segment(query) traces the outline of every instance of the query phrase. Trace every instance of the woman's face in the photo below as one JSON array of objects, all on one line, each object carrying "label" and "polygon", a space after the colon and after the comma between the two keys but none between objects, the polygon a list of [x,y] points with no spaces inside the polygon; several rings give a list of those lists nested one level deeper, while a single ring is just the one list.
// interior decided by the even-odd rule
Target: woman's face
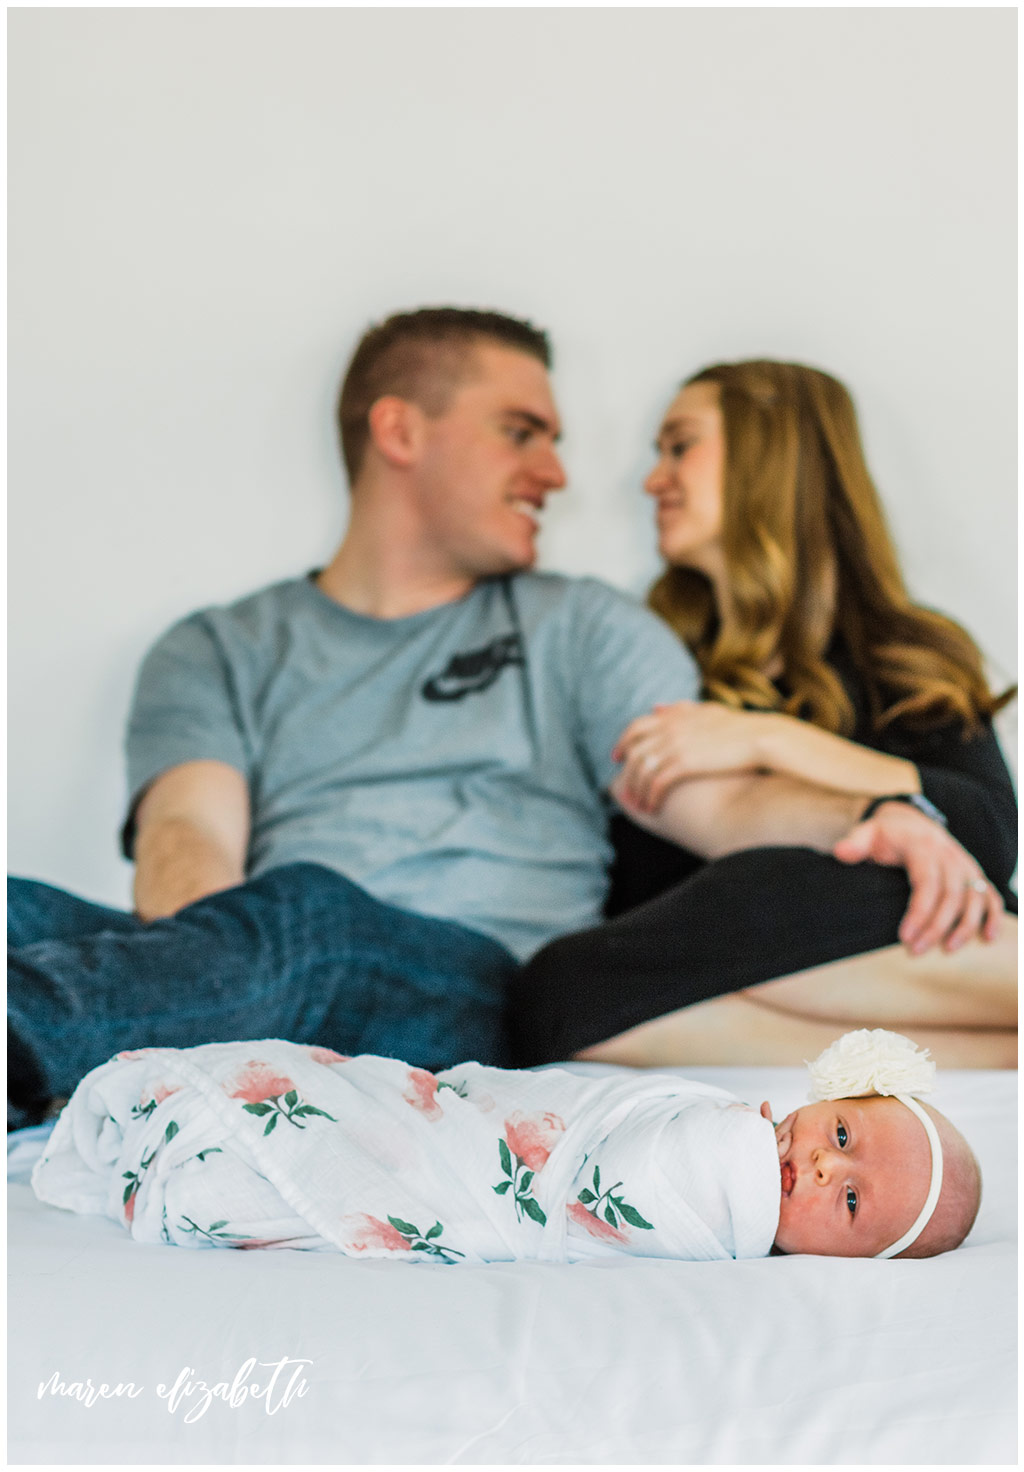
[{"label": "woman's face", "polygon": [[685,386],[668,408],[655,445],[659,459],[644,483],[646,492],[657,500],[656,520],[660,552],[669,564],[694,568],[713,576],[723,571],[721,544],[725,458],[724,428],[717,385],[702,382]]}]

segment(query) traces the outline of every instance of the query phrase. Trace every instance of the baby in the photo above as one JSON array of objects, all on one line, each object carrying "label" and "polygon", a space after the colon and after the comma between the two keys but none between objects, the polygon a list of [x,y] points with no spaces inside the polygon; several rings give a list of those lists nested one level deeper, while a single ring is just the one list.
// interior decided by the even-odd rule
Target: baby
[{"label": "baby", "polygon": [[345,1058],[329,1050],[271,1040],[124,1053],[83,1079],[57,1124],[32,1177],[39,1199],[70,1209],[112,1215],[139,1240],[190,1246],[287,1247],[450,1263],[516,1260],[574,1261],[621,1253],[692,1260],[798,1253],[878,1257],[931,1255],[956,1246],[968,1233],[978,1208],[981,1176],[967,1144],[950,1123],[915,1097],[931,1088],[935,1066],[913,1043],[890,1032],[861,1030],[837,1041],[812,1066],[812,1102],[773,1127],[767,1102],[757,1112],[722,1090],[665,1074],[578,1075],[557,1068],[518,1073],[467,1063],[434,1075],[389,1058]]}]

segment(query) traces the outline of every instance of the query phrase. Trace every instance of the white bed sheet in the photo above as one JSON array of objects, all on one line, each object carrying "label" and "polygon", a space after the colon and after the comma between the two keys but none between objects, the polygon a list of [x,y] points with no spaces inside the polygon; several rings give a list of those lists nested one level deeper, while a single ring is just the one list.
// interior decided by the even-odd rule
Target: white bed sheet
[{"label": "white bed sheet", "polygon": [[[941,1258],[900,1263],[808,1258],[693,1264],[635,1260],[576,1265],[508,1264],[474,1268],[400,1264],[294,1252],[193,1252],[135,1244],[111,1221],[73,1216],[37,1203],[22,1173],[10,1186],[9,1458],[13,1463],[486,1464],[999,1464],[1016,1462],[1016,1074],[972,1071],[942,1075],[934,1101],[954,1119],[977,1150],[986,1182],[977,1227],[961,1250]],[[202,1390],[187,1393],[175,1408],[156,1392],[190,1369],[190,1381],[232,1383],[247,1361],[274,1363],[301,1360],[306,1392],[268,1414],[267,1400],[211,1401],[201,1416]],[[798,1069],[680,1069],[784,1113],[805,1097],[806,1073]],[[56,1374],[64,1382],[133,1383],[138,1392],[92,1403],[38,1390]],[[277,1377],[275,1400],[294,1371],[290,1364]],[[257,1368],[248,1378],[265,1385],[270,1371]]]}]

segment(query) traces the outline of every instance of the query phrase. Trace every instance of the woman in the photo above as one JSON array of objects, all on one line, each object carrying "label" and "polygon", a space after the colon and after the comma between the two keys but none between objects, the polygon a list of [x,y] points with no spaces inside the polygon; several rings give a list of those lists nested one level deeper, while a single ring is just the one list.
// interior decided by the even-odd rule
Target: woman
[{"label": "woman", "polygon": [[766,361],[714,366],[689,379],[666,412],[646,490],[656,499],[659,548],[669,565],[650,593],[651,606],[679,632],[699,663],[705,700],[660,708],[628,726],[615,753],[623,765],[615,795],[639,823],[651,826],[679,783],[757,771],[875,799],[899,794],[937,816],[984,870],[938,917],[944,946],[928,950],[906,918],[906,874],[858,860],[856,837],[834,857],[798,847],[751,849],[708,864],[618,818],[609,924],[546,946],[523,971],[512,1001],[521,1062],[572,1056],[638,1064],[798,1061],[836,1026],[906,1026],[949,1065],[1012,1065],[1015,1055],[1015,922],[1001,918],[1015,861],[1016,810],[1013,789],[991,727],[991,716],[1013,695],[992,696],[976,645],[956,623],[910,602],[864,457],[852,401],[840,382],[812,368]]}]

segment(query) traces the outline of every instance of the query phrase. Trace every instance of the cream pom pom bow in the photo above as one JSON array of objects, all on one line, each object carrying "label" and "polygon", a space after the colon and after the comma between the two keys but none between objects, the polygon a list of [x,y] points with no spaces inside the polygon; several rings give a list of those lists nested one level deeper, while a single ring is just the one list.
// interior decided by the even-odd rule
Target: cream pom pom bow
[{"label": "cream pom pom bow", "polygon": [[926,1049],[921,1049],[906,1037],[885,1029],[858,1029],[845,1034],[827,1048],[808,1066],[811,1076],[810,1098],[812,1102],[872,1095],[919,1095],[932,1091],[935,1085],[936,1066]]}]

